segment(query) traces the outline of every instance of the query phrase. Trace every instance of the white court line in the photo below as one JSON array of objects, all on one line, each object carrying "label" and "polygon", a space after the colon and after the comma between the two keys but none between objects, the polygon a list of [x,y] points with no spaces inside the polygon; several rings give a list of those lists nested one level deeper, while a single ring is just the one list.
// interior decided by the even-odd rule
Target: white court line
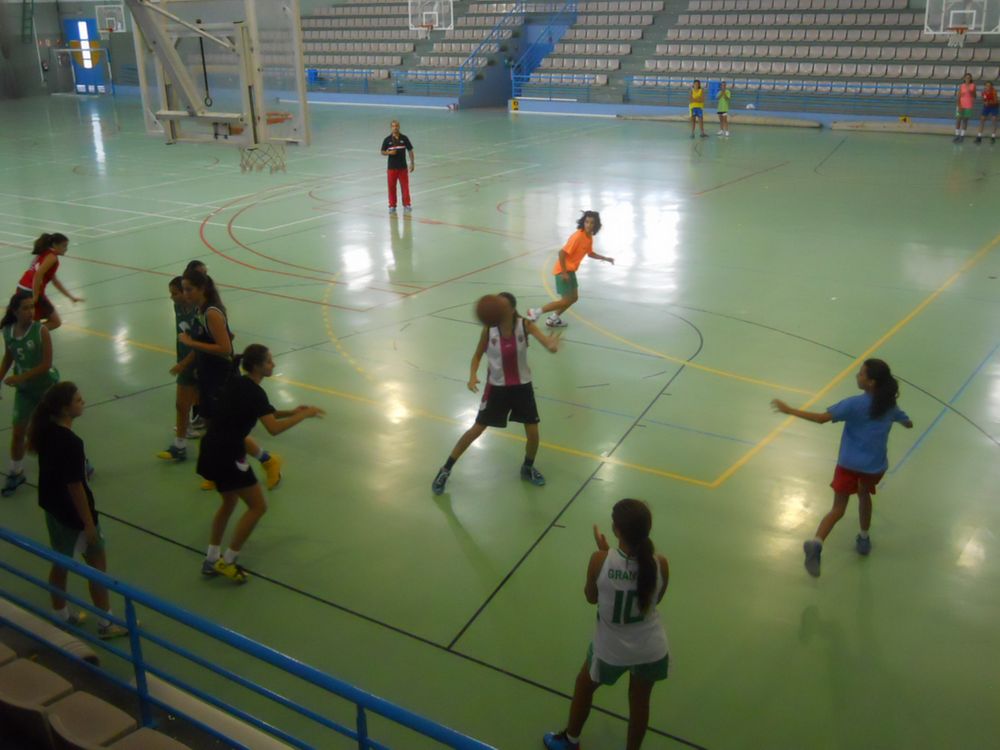
[{"label": "white court line", "polygon": [[34,240],[34,236],[22,234],[8,230],[0,228],[0,234],[4,234],[12,236],[22,239]]},{"label": "white court line", "polygon": [[66,231],[81,232],[95,229],[94,227],[46,218],[42,218],[26,217],[22,214],[11,214],[0,212],[0,217],[5,217],[15,221],[6,223],[13,224],[19,224],[23,226],[36,227],[40,225],[57,226],[61,226],[71,228]]}]

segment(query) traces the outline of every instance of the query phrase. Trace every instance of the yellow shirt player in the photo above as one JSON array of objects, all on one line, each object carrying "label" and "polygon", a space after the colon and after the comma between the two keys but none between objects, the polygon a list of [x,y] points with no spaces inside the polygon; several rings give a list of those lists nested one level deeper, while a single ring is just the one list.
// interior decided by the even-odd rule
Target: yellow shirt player
[{"label": "yellow shirt player", "polygon": [[700,134],[702,138],[707,137],[704,128],[704,110],[705,90],[702,88],[700,80],[695,79],[689,97],[689,105],[691,124],[691,134],[690,136],[693,140],[695,136],[695,128],[696,120],[700,125]]},{"label": "yellow shirt player", "polygon": [[614,264],[614,259],[593,252],[593,237],[600,231],[601,225],[599,213],[595,211],[584,211],[577,223],[577,230],[569,239],[561,251],[552,272],[555,276],[556,289],[561,298],[540,308],[529,308],[526,316],[529,321],[536,321],[544,313],[551,313],[545,322],[548,327],[565,327],[566,323],[561,319],[560,315],[578,300],[578,283],[575,273],[585,256]]}]

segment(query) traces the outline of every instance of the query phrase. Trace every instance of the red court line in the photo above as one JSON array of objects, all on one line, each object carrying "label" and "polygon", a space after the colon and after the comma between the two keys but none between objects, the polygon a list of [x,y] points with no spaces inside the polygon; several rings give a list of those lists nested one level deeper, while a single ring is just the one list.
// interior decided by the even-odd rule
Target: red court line
[{"label": "red court line", "polygon": [[694,196],[698,197],[727,186],[776,169],[791,163],[791,161],[785,161],[780,163],[748,174],[719,184],[705,190],[693,193]]}]

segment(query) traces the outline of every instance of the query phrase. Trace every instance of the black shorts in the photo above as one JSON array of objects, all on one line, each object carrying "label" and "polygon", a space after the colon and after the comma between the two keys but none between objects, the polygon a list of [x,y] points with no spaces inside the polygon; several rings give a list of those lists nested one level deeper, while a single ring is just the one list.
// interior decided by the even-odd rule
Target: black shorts
[{"label": "black shorts", "polygon": [[244,454],[237,459],[232,458],[234,451],[228,448],[214,444],[205,437],[200,446],[197,468],[197,473],[204,478],[215,483],[218,492],[228,492],[250,487],[258,483],[249,461],[249,457]]},{"label": "black shorts", "polygon": [[486,385],[475,423],[491,427],[506,427],[508,420],[528,424],[536,424],[540,421],[535,400],[532,383],[520,385],[506,386]]}]

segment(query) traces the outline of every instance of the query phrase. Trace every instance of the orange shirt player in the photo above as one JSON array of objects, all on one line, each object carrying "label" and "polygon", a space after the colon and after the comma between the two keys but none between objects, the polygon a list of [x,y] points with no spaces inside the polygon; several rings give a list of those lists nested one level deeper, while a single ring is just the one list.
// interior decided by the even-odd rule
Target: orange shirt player
[{"label": "orange shirt player", "polygon": [[540,308],[529,308],[526,318],[534,322],[544,313],[551,313],[545,321],[548,327],[564,327],[567,325],[560,316],[578,300],[578,285],[576,272],[585,256],[589,256],[599,260],[614,264],[614,258],[593,253],[593,237],[600,231],[601,223],[599,213],[595,211],[584,211],[577,223],[577,230],[569,239],[561,251],[552,272],[555,276],[555,285],[560,298]]}]

